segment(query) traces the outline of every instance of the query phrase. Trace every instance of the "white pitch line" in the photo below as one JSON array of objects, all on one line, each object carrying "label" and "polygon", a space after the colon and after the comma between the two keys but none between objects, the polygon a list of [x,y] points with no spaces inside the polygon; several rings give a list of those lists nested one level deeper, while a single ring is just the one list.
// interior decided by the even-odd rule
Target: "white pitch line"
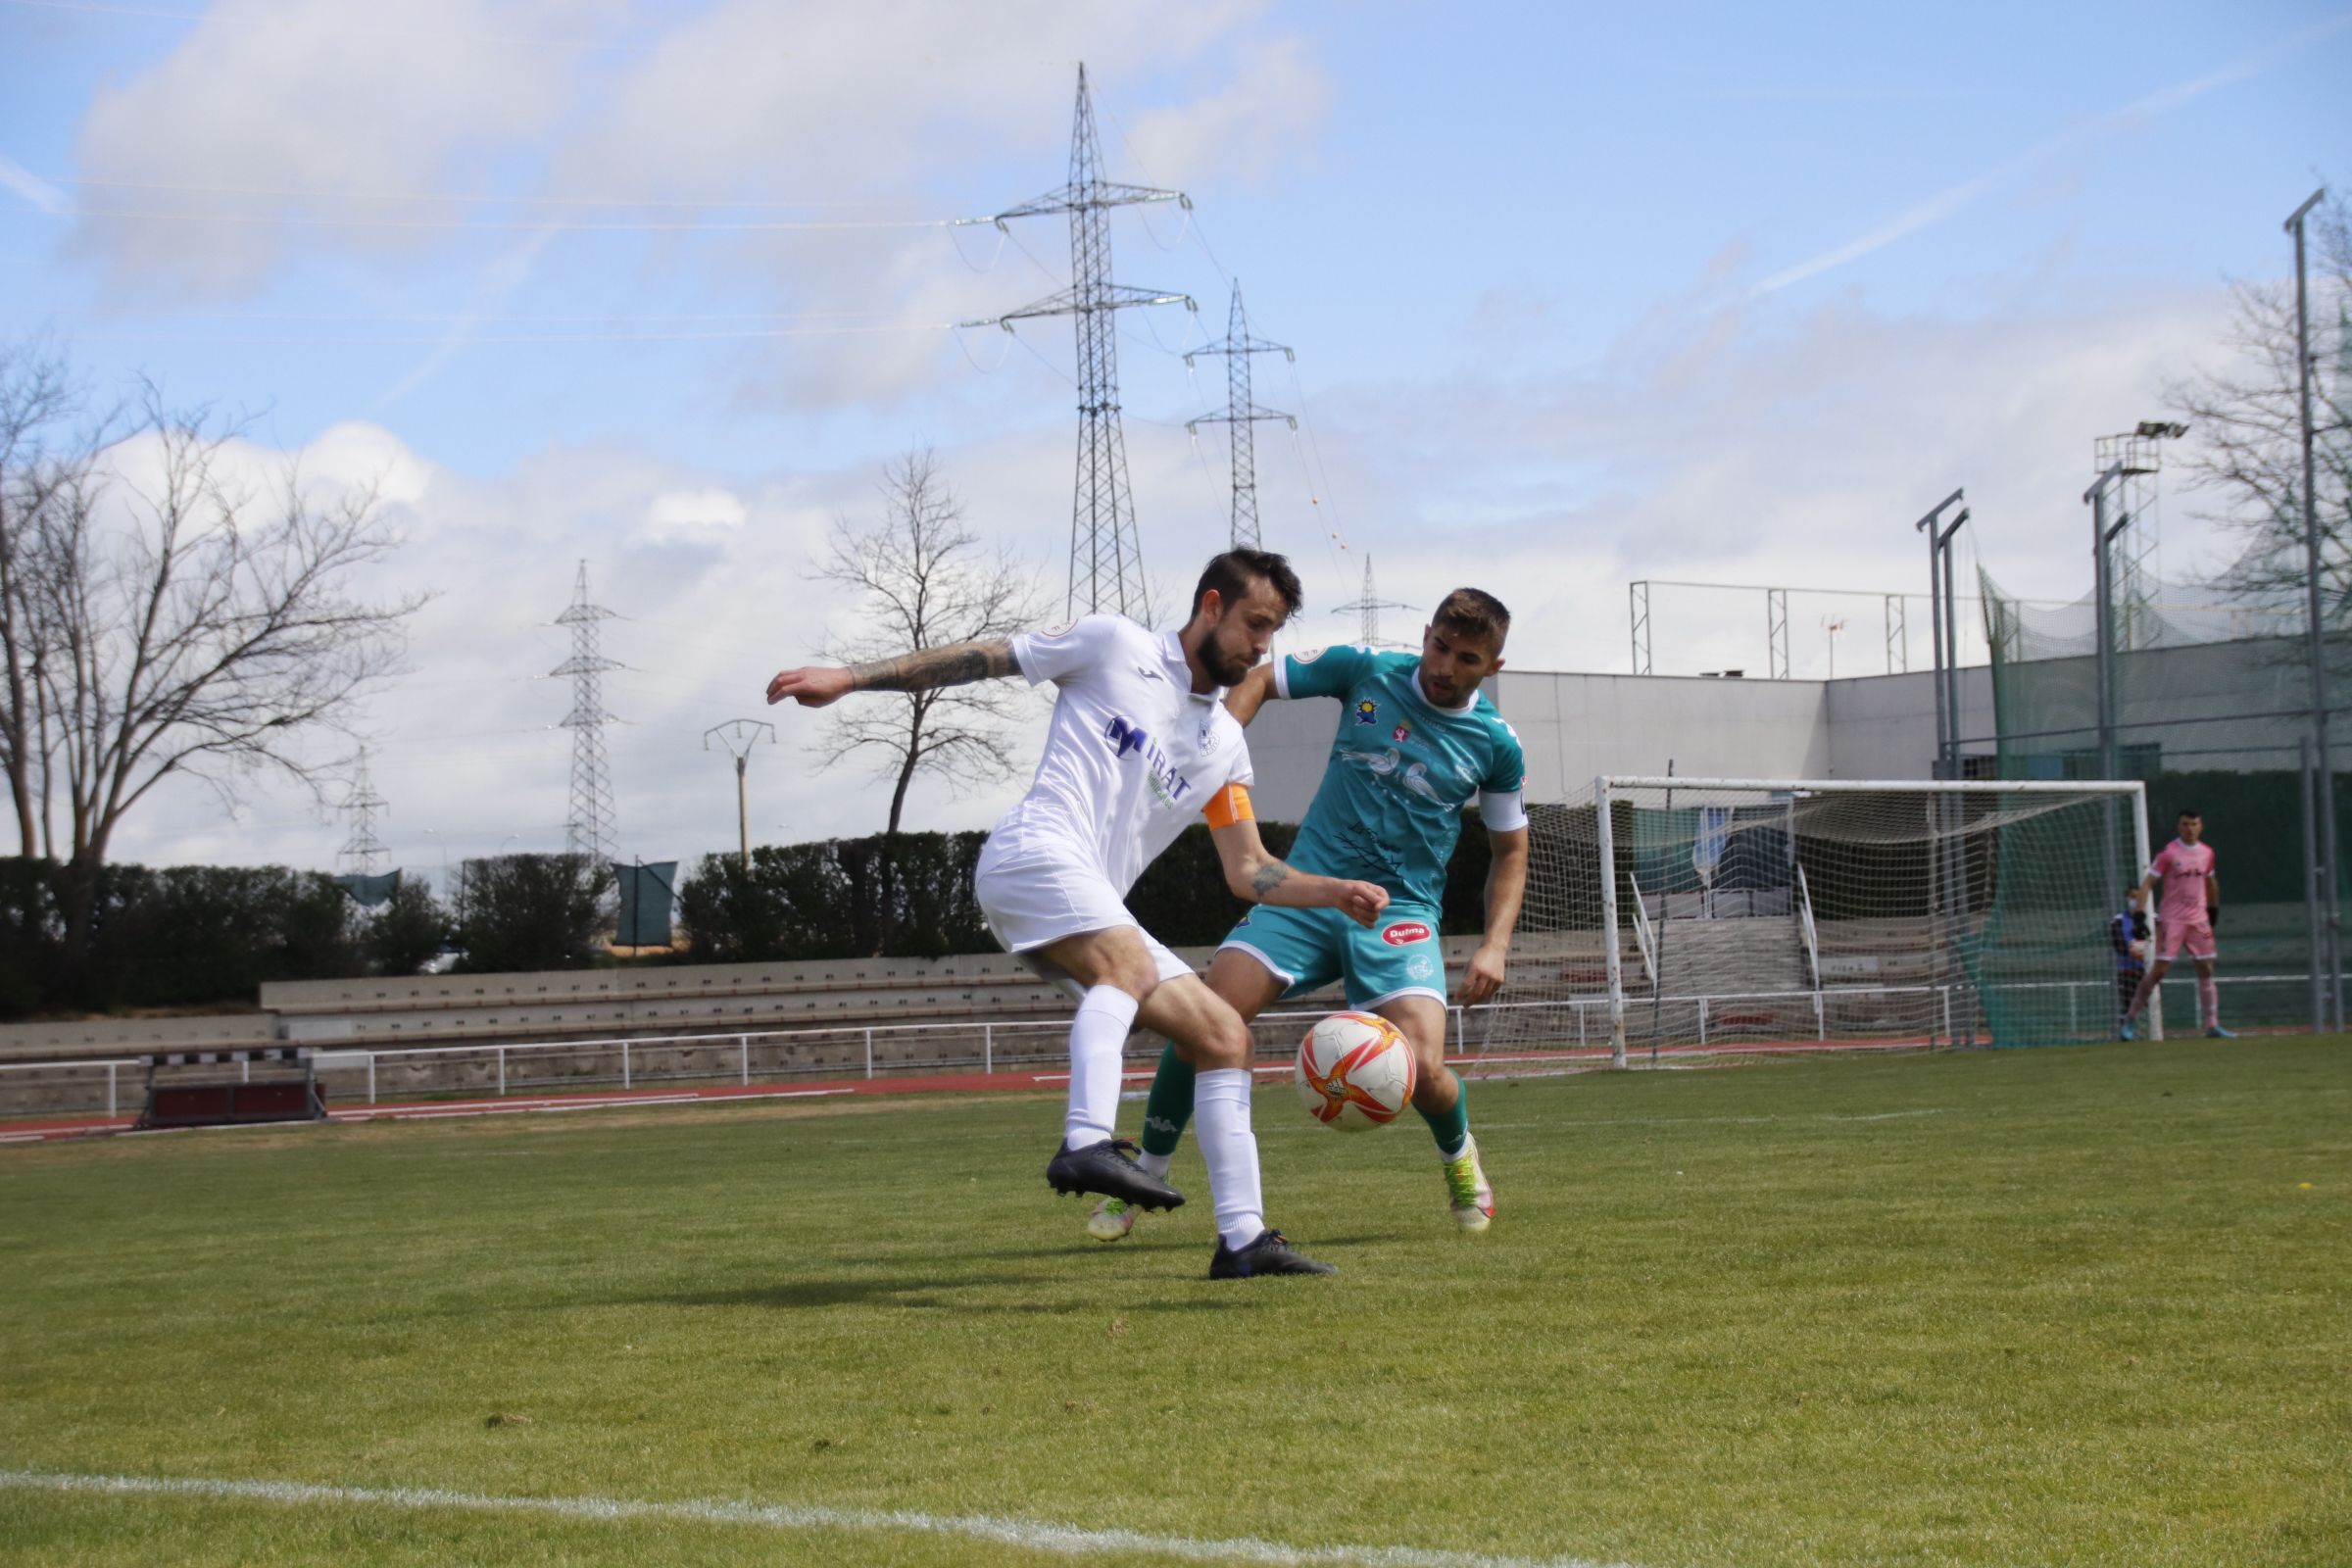
[{"label": "white pitch line", "polygon": [[121,1495],[158,1495],[292,1504],[331,1504],[548,1516],[596,1522],[665,1521],[746,1526],[783,1531],[915,1534],[992,1542],[1029,1551],[1076,1556],[1111,1551],[1150,1553],[1199,1560],[1279,1565],[1339,1565],[1343,1568],[1632,1568],[1576,1558],[1532,1558],[1390,1545],[1297,1546],[1253,1538],[1210,1539],[1156,1536],[1122,1530],[1093,1530],[980,1515],[941,1515],[909,1510],[885,1511],[706,1500],[656,1501],[589,1496],[507,1496],[410,1488],[376,1489],[290,1482],[66,1474],[0,1470],[0,1489]]}]

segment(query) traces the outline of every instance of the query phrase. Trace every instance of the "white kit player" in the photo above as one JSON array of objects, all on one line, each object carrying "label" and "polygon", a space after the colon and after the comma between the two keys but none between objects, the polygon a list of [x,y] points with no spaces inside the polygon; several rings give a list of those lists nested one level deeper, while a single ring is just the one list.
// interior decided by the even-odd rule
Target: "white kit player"
[{"label": "white kit player", "polygon": [[1157,634],[1120,615],[1101,614],[1003,642],[962,644],[855,666],[786,669],[769,682],[767,700],[820,708],[855,690],[917,691],[1016,674],[1059,687],[1044,753],[1029,792],[995,827],[976,866],[976,896],[999,942],[1079,1001],[1070,1038],[1071,1073],[1063,1142],[1046,1171],[1056,1193],[1097,1193],[1147,1208],[1174,1208],[1184,1196],[1135,1163],[1132,1143],[1114,1137],[1126,1037],[1139,1026],[1166,1036],[1199,1071],[1194,1110],[1220,1232],[1210,1278],[1331,1272],[1264,1224],[1257,1151],[1250,1121],[1252,1037],[1238,1013],[1136,921],[1123,900],[1141,871],[1195,819],[1205,815],[1229,888],[1248,903],[1338,909],[1368,927],[1389,902],[1379,885],[1297,872],[1264,849],[1247,791],[1252,775],[1241,727],[1221,703],[1226,689],[1250,671],[1302,598],[1297,577],[1281,555],[1235,549],[1213,559],[1198,582],[1190,620],[1179,632]]}]

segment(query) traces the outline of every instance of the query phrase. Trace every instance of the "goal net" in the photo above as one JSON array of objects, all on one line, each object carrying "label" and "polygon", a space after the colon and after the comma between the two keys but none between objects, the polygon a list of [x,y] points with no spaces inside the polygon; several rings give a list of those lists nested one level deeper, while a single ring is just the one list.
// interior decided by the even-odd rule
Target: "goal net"
[{"label": "goal net", "polygon": [[2042,1045],[2116,1038],[2121,1005],[2111,923],[2147,859],[2144,797],[2139,783],[1922,783],[1606,777],[1580,799],[1531,807],[1531,866],[1506,993],[1464,1024],[1473,1049],[1579,1047],[1619,1062],[1839,1049]]}]

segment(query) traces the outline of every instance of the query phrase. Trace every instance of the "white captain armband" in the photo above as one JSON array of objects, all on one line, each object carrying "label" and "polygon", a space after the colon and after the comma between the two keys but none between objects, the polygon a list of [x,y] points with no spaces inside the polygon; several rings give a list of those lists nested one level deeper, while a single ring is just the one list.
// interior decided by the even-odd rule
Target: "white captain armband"
[{"label": "white captain armband", "polygon": [[1482,792],[1480,799],[1481,817],[1489,832],[1507,832],[1525,829],[1529,824],[1523,790],[1504,793]]}]

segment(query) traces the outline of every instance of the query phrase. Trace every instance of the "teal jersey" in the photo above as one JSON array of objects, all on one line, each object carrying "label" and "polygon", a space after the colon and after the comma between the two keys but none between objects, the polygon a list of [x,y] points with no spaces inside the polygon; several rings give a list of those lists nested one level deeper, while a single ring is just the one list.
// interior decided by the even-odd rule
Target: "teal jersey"
[{"label": "teal jersey", "polygon": [[1340,724],[1322,781],[1288,858],[1294,866],[1319,874],[1377,882],[1396,901],[1435,910],[1441,907],[1448,863],[1458,841],[1462,808],[1479,796],[1487,828],[1504,831],[1525,827],[1523,755],[1518,736],[1483,691],[1459,711],[1434,708],[1419,687],[1417,655],[1337,646],[1276,661],[1275,687],[1283,698],[1327,696],[1341,699]]}]

